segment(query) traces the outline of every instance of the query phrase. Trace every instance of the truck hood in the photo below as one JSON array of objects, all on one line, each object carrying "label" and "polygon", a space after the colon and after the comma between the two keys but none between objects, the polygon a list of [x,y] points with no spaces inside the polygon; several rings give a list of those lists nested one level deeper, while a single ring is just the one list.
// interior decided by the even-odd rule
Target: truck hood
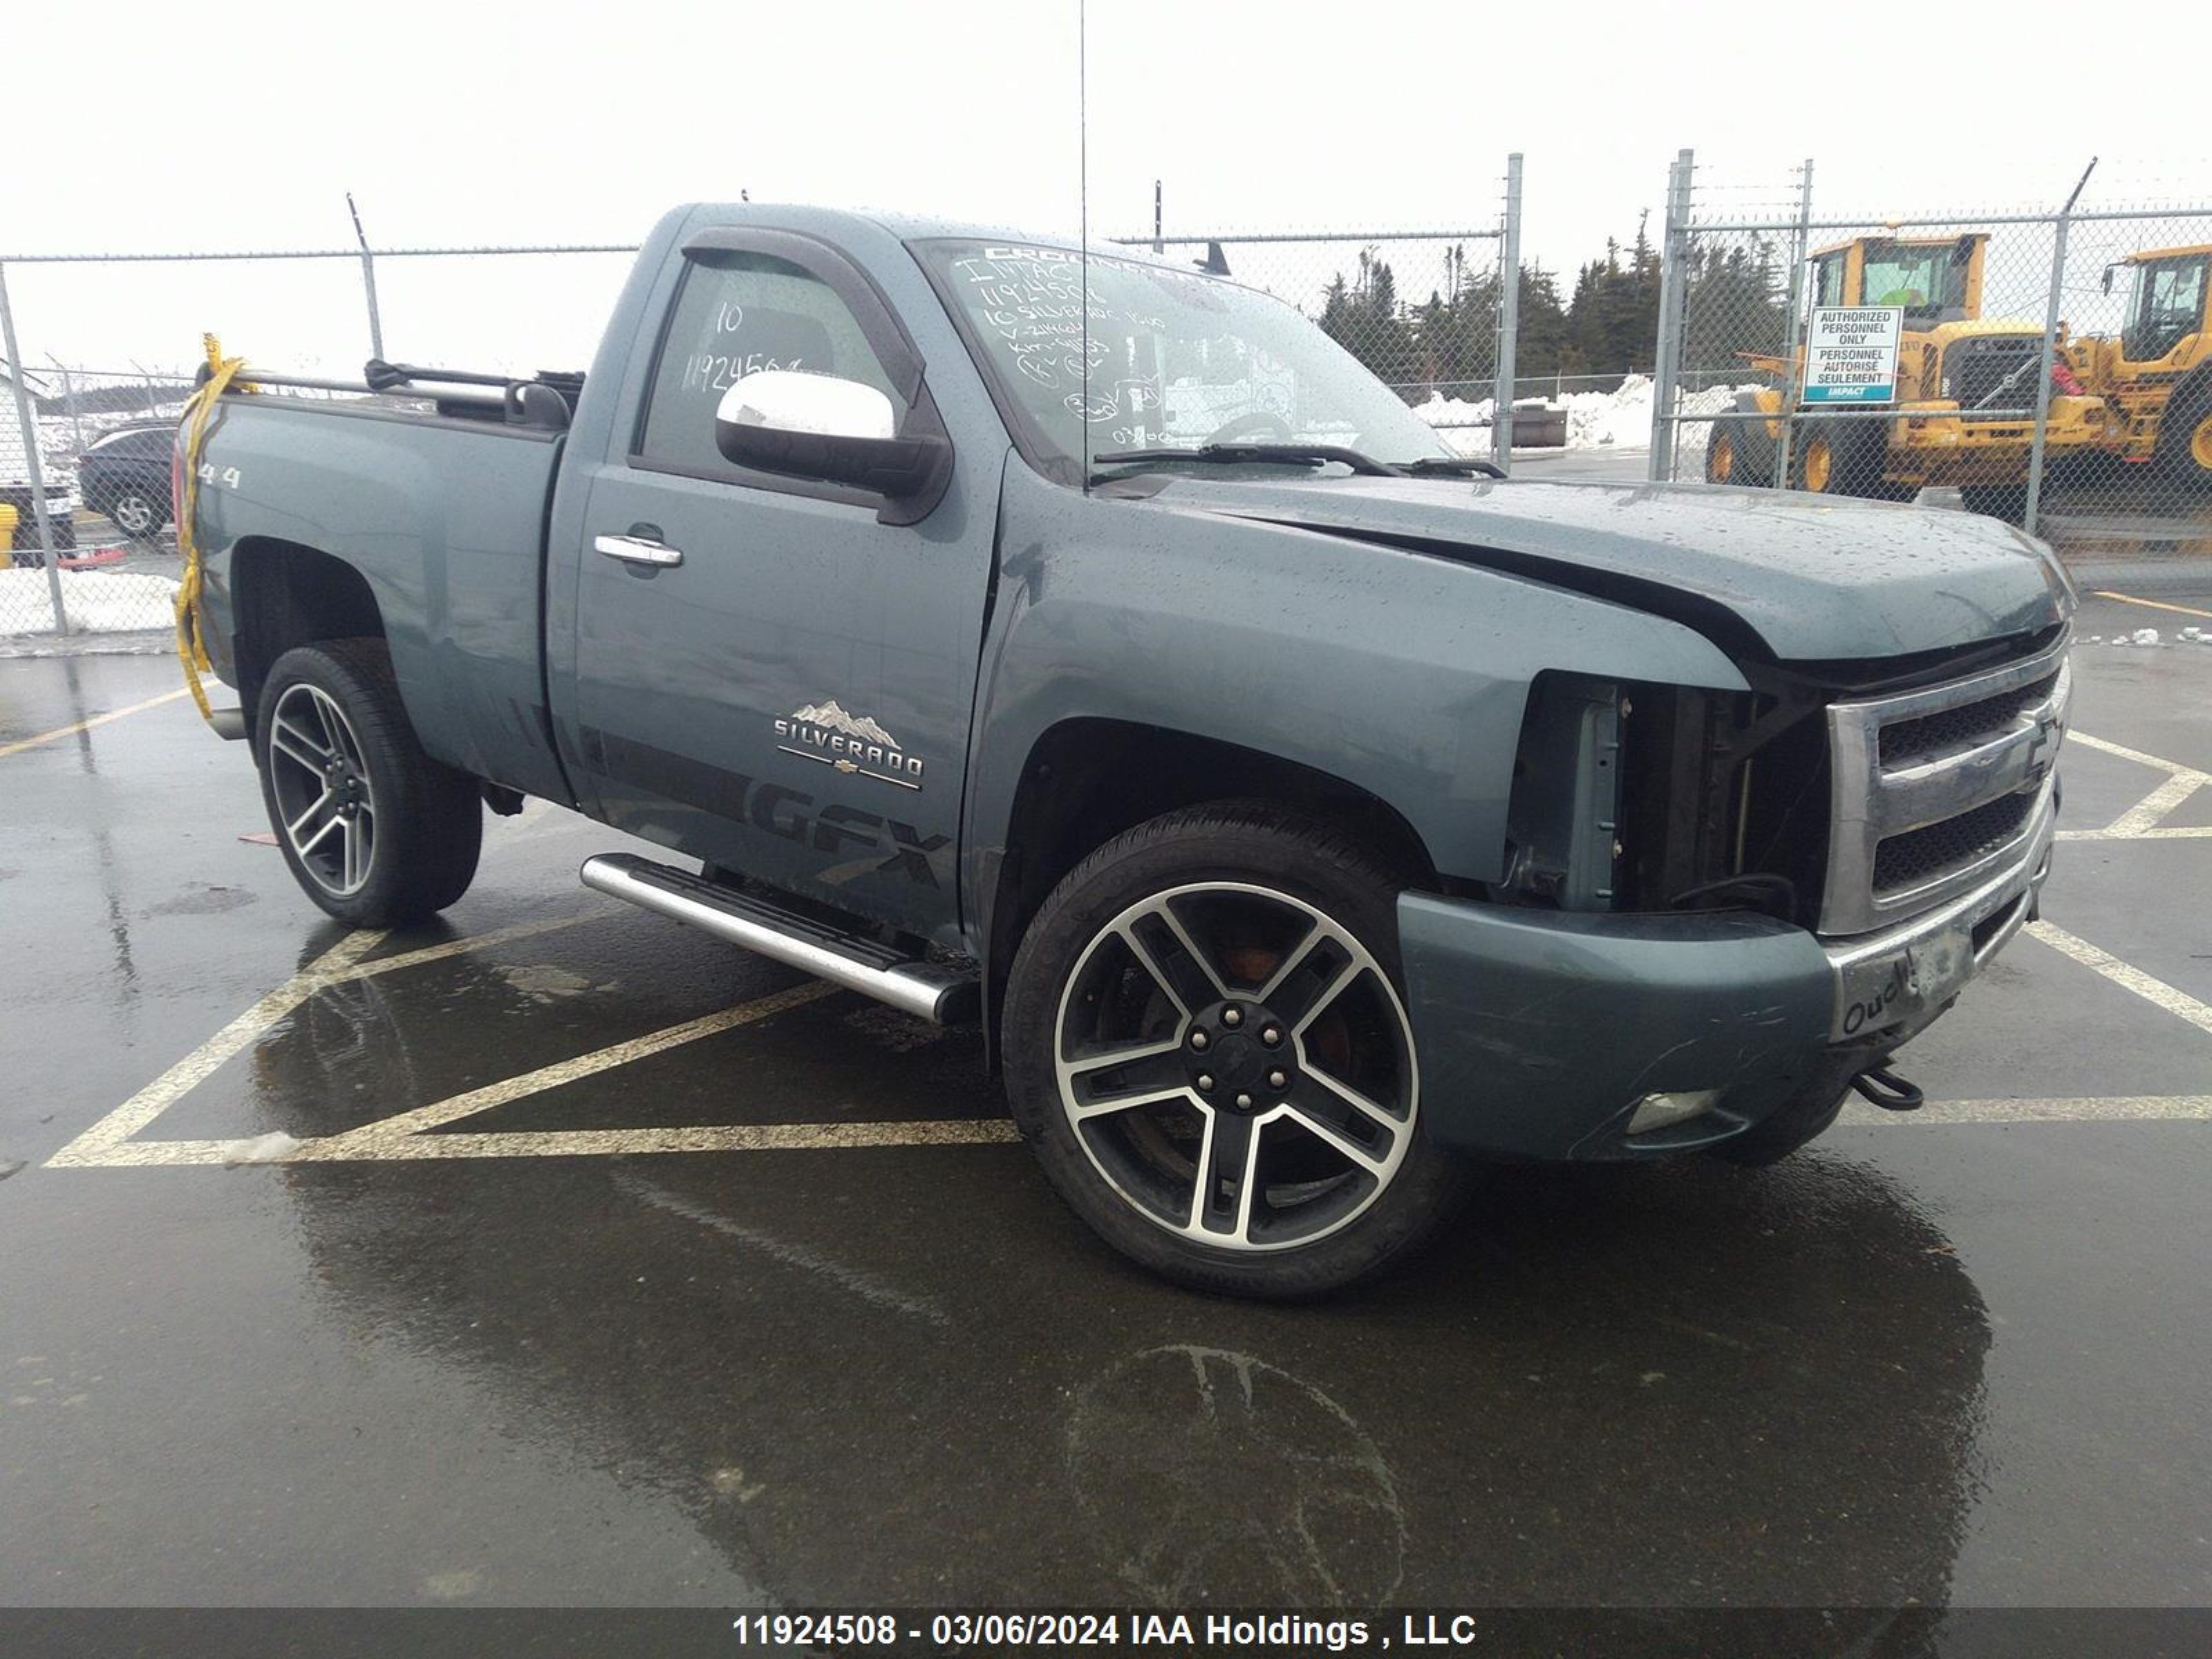
[{"label": "truck hood", "polygon": [[1689,623],[1729,649],[1790,661],[1881,659],[1940,652],[2043,629],[2071,612],[2074,594],[2053,557],[2034,540],[1996,520],[1958,512],[1695,484],[1638,485],[1358,477],[1286,481],[1177,477],[1156,499],[1162,507],[1268,522],[1431,554],[1601,596]]}]

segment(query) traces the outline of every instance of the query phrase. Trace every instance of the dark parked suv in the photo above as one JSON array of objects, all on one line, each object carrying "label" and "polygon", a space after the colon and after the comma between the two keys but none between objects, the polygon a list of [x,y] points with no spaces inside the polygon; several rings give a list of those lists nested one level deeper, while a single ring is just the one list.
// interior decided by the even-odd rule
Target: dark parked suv
[{"label": "dark parked suv", "polygon": [[106,516],[133,543],[154,543],[171,518],[171,461],[177,426],[173,421],[149,419],[132,422],[99,438],[82,453],[78,462],[79,492],[84,505]]}]

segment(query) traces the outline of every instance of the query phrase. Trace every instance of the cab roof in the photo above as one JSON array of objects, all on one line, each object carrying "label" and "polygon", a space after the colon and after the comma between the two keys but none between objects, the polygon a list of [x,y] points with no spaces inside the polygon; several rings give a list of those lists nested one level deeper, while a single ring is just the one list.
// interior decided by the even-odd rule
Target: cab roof
[{"label": "cab roof", "polygon": [[1871,233],[1815,249],[1809,257],[1817,258],[1864,245],[1875,243],[1903,247],[1949,248],[1956,246],[1964,235],[1979,242],[1989,240],[1989,232],[1976,231],[1942,236],[1912,236],[1886,233]]}]

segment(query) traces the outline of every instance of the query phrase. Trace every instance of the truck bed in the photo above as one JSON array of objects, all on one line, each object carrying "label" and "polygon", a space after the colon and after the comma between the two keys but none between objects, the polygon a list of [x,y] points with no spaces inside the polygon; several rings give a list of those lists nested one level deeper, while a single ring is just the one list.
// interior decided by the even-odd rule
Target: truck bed
[{"label": "truck bed", "polygon": [[564,433],[438,410],[415,398],[316,399],[265,394],[226,397],[204,451],[201,535],[218,639],[230,635],[229,579],[240,561],[277,554],[285,544],[319,550],[351,565],[366,580],[380,613],[407,711],[428,754],[484,778],[559,799],[566,790],[548,740],[543,672],[543,536]]}]

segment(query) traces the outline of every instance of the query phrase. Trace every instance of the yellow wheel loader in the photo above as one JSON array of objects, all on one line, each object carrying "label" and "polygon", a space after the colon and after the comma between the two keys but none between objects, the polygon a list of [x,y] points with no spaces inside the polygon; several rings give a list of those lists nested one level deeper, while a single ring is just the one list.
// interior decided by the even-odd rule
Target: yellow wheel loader
[{"label": "yellow wheel loader", "polygon": [[[1808,298],[1814,307],[1896,306],[1904,309],[1893,417],[1791,418],[1789,487],[1815,493],[1905,497],[1929,485],[1955,485],[1983,494],[2025,483],[2034,424],[2033,413],[2043,331],[2039,321],[1982,319],[1980,314],[1987,233],[1943,238],[1865,237],[1820,250],[1813,256]],[[1744,359],[1782,384],[1737,393],[1738,416],[1717,419],[1709,440],[1705,470],[1708,483],[1771,485],[1783,426],[1785,390],[1802,379],[1802,349],[1793,364],[1779,356],[1745,353]],[[2107,421],[2101,398],[2063,392],[2051,399],[2046,433],[2047,457],[2091,451],[2102,439]]]},{"label": "yellow wheel loader", "polygon": [[2065,360],[2086,390],[2102,395],[2112,415],[2105,447],[2124,463],[2150,465],[2167,481],[2199,489],[2212,489],[2212,244],[2133,252],[2105,270],[2104,290],[2112,292],[2117,271],[2127,270],[2130,284],[2121,334],[2116,337],[2082,337],[2069,343]]}]

